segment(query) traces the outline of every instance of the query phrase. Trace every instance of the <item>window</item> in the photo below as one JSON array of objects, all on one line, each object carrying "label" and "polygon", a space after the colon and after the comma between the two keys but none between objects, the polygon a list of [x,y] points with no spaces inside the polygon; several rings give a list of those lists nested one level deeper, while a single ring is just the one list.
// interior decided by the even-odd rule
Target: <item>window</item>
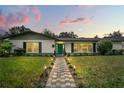
[{"label": "window", "polygon": [[92,43],[74,43],[74,53],[89,53],[93,51],[92,49],[93,45]]},{"label": "window", "polygon": [[26,45],[26,49],[27,53],[39,53],[39,43],[37,42],[27,42]]}]

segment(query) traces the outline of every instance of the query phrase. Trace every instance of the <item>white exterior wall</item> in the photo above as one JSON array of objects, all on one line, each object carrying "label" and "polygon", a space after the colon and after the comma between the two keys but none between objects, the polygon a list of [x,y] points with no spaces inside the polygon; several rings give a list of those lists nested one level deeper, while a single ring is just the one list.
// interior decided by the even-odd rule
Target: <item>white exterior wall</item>
[{"label": "white exterior wall", "polygon": [[65,49],[66,53],[71,53],[71,42],[66,42],[65,45]]},{"label": "white exterior wall", "polygon": [[55,46],[55,41],[53,40],[10,40],[10,42],[14,45],[12,49],[12,52],[14,52],[14,49],[19,48],[23,48],[23,42],[41,42],[41,52],[44,53],[54,53],[55,48],[51,46],[54,44]]},{"label": "white exterior wall", "polygon": [[[42,53],[54,53],[55,47],[55,41],[53,40],[42,40],[42,51],[41,49]],[[54,47],[51,46],[54,45]]]},{"label": "white exterior wall", "polygon": [[113,43],[113,49],[122,49],[122,42],[115,42],[117,43]]}]

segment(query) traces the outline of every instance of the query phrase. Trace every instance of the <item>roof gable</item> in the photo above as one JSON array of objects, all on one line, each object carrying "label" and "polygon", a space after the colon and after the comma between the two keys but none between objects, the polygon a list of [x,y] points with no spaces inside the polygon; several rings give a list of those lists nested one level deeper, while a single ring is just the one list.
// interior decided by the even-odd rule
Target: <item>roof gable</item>
[{"label": "roof gable", "polygon": [[6,37],[3,38],[9,38],[11,40],[56,40],[56,38],[47,36],[43,34],[31,31],[30,32],[20,33],[22,34],[13,35]]}]

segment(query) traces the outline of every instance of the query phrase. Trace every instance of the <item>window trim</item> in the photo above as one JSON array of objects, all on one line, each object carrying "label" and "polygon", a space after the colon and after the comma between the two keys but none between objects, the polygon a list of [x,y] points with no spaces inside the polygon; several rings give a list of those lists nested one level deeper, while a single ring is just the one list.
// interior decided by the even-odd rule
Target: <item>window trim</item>
[{"label": "window trim", "polygon": [[[74,43],[73,49],[74,49],[73,53],[92,53],[93,51],[93,43],[89,42],[76,42],[78,43]],[[80,50],[80,52],[78,48],[78,51],[76,51],[75,52],[75,47],[79,48],[79,47],[80,47],[80,49],[83,49],[81,50]],[[85,49],[87,50],[85,51],[83,51],[84,48]],[[82,48],[83,45],[85,47]],[[88,49],[89,46],[91,47],[89,48]],[[89,50],[91,48],[90,52]],[[76,46],[76,44],[77,44],[77,45]],[[78,44],[79,44],[79,45],[78,46]]]},{"label": "window trim", "polygon": [[[26,42],[26,53],[40,53],[40,51],[39,42]],[[28,45],[27,44],[29,43],[37,43],[38,45],[38,52],[29,52],[28,49]]]}]

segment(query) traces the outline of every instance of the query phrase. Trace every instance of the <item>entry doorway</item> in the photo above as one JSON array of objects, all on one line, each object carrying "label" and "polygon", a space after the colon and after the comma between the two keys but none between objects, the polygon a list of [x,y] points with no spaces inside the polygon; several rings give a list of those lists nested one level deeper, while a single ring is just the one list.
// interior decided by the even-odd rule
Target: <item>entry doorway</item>
[{"label": "entry doorway", "polygon": [[63,43],[57,43],[56,46],[56,50],[55,51],[57,56],[64,56],[64,55],[65,51],[64,53],[65,47]]}]

